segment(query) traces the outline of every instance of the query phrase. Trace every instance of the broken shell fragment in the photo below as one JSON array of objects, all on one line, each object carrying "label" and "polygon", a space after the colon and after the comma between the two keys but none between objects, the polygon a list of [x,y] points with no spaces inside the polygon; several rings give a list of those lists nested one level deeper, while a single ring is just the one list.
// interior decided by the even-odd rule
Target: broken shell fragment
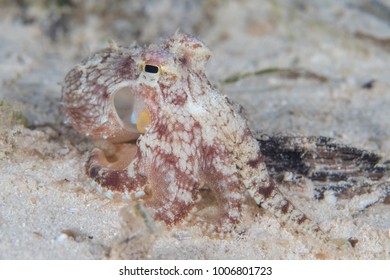
[{"label": "broken shell fragment", "polygon": [[143,102],[139,98],[135,98],[133,94],[127,89],[123,88],[114,94],[114,109],[115,109],[119,119],[122,123],[124,127],[129,130],[136,134],[141,134],[145,133],[147,127],[151,123],[150,115]]},{"label": "broken shell fragment", "polygon": [[151,121],[150,114],[148,110],[144,110],[139,116],[137,121],[136,124],[138,132],[142,133],[143,135],[146,131],[146,129],[149,125]]}]

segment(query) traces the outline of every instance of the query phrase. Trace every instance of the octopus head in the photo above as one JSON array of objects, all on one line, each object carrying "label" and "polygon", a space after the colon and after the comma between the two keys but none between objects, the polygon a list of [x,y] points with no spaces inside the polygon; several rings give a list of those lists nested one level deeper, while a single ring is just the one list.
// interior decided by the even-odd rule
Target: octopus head
[{"label": "octopus head", "polygon": [[142,116],[152,115],[151,119],[160,112],[162,108],[169,108],[169,112],[174,114],[175,110],[183,106],[187,101],[190,94],[193,98],[197,92],[202,92],[201,87],[205,80],[207,85],[209,84],[205,74],[205,65],[209,58],[211,53],[204,43],[192,36],[183,34],[176,32],[176,34],[166,41],[159,45],[152,45],[148,48],[142,51],[139,58],[139,62],[141,72],[132,89],[133,94],[142,99],[146,108]]},{"label": "octopus head", "polygon": [[187,100],[189,94],[194,94],[188,84],[200,85],[193,80],[205,78],[204,69],[206,63],[210,56],[210,51],[202,42],[194,37],[177,32],[170,39],[157,45],[152,45],[145,48],[112,46],[92,55],[71,70],[65,78],[63,89],[63,99],[64,111],[70,123],[79,131],[95,139],[119,143],[135,140],[142,134],[146,132],[148,127],[161,108],[168,106],[173,108],[182,106]]}]

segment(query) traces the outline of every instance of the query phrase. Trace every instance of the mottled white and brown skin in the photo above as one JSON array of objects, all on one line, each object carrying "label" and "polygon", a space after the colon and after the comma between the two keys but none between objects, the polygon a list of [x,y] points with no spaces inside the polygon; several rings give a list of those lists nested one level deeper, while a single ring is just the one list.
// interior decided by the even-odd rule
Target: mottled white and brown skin
[{"label": "mottled white and brown skin", "polygon": [[[279,191],[269,176],[261,154],[259,145],[249,128],[246,120],[241,113],[241,107],[217,92],[210,84],[205,74],[205,65],[210,56],[210,51],[202,42],[192,36],[176,33],[173,37],[159,45],[153,45],[146,48],[133,47],[129,48],[113,46],[93,55],[71,70],[66,77],[63,92],[64,108],[70,122],[78,130],[96,139],[104,139],[116,145],[116,149],[108,158],[101,149],[95,149],[87,165],[87,173],[104,187],[112,191],[125,193],[134,198],[142,198],[151,210],[155,219],[164,221],[168,225],[180,223],[187,217],[199,196],[200,189],[207,184],[215,195],[220,211],[220,218],[214,229],[218,231],[230,231],[242,218],[242,206],[246,196],[250,195],[258,205],[274,213],[283,223],[291,221],[300,227],[322,238],[322,232],[300,211],[295,208]],[[135,145],[124,143],[128,140],[134,139],[134,135],[123,128],[112,106],[111,96],[117,88],[127,86],[135,96],[142,99],[150,113],[151,122],[145,133],[136,140],[136,149],[131,149]],[[145,64],[158,65],[161,70],[158,74],[146,73],[141,66]]]}]

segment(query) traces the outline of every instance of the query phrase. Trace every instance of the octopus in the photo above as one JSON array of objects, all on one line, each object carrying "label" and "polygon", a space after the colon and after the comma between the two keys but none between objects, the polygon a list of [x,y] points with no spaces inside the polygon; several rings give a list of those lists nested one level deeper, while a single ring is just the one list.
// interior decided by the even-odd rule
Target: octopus
[{"label": "octopus", "polygon": [[242,220],[245,202],[249,197],[260,207],[272,213],[284,224],[288,222],[305,232],[322,240],[328,239],[319,227],[285,197],[268,171],[266,162],[274,162],[274,158],[263,156],[271,142],[259,140],[249,127],[241,106],[216,91],[205,74],[205,66],[211,55],[209,48],[200,40],[193,36],[176,32],[172,37],[159,43],[144,47],[135,46],[125,47],[114,45],[93,54],[74,67],[66,76],[62,87],[64,111],[70,124],[80,132],[94,139],[108,143],[105,147],[95,148],[86,164],[86,173],[106,190],[115,193],[119,193],[131,199],[142,200],[154,219],[163,222],[168,226],[180,224],[188,217],[200,198],[201,190],[207,187],[215,198],[218,208],[218,216],[207,229],[218,232],[231,232]]}]

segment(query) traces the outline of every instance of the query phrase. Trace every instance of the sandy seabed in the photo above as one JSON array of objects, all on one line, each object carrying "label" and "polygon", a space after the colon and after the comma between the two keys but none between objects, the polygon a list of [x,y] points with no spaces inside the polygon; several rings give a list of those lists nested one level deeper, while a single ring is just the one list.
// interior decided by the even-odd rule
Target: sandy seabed
[{"label": "sandy seabed", "polygon": [[[332,240],[328,246],[284,227],[270,213],[257,212],[248,205],[248,214],[244,223],[245,234],[216,239],[202,236],[196,228],[182,226],[168,230],[162,225],[145,222],[137,204],[110,200],[97,192],[84,174],[84,164],[94,144],[66,124],[61,109],[61,83],[68,70],[88,54],[104,47],[111,41],[125,46],[132,43],[147,44],[172,35],[177,30],[199,36],[214,52],[207,69],[210,80],[220,91],[244,106],[253,130],[268,134],[328,136],[349,145],[374,152],[390,160],[390,1],[346,1],[285,1],[279,0],[249,1],[116,1],[75,1],[19,1],[19,6],[12,1],[0,2],[0,163],[0,259],[7,259],[230,259],[390,259],[390,205],[379,202],[352,218],[349,202],[337,200],[331,192],[322,200],[315,200],[302,194],[302,190],[286,190],[294,203],[329,233]],[[264,69],[288,69],[311,74],[286,77],[275,72],[264,74]],[[353,204],[367,204],[366,198],[354,197]]]}]

